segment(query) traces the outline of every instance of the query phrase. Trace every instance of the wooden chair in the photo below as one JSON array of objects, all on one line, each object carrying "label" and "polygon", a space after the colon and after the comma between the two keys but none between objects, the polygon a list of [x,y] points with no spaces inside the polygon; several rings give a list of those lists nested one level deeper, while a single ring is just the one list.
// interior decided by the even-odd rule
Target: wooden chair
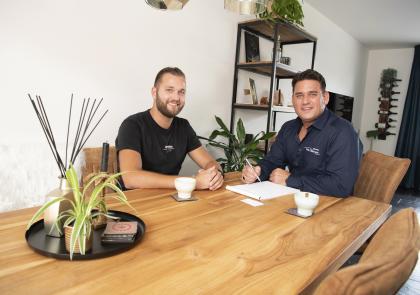
[{"label": "wooden chair", "polygon": [[358,264],[341,269],[327,277],[317,288],[315,294],[319,295],[361,294],[395,294],[407,280],[415,266],[418,258],[420,246],[420,237],[419,224],[416,213],[410,208],[406,208],[393,215],[389,220],[385,222],[375,235],[367,247]]},{"label": "wooden chair", "polygon": [[[91,173],[96,173],[100,171],[101,160],[102,156],[102,147],[96,147],[92,148],[84,148],[83,150],[85,162],[82,168],[82,180],[83,186],[88,179]],[[108,173],[112,174],[117,173],[117,161],[116,150],[114,146],[110,146],[109,148],[108,169]]]},{"label": "wooden chair", "polygon": [[354,187],[353,195],[362,198],[386,203],[390,203],[393,197],[395,192],[408,169],[410,163],[410,159],[405,159],[384,155],[380,153],[372,151],[368,151],[362,159],[359,174]]}]

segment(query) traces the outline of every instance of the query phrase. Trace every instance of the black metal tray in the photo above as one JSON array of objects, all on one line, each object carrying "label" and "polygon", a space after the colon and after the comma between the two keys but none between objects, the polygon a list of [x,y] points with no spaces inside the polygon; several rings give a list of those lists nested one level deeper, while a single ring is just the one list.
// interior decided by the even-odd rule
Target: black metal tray
[{"label": "black metal tray", "polygon": [[[140,242],[145,233],[146,228],[144,222],[138,217],[128,213],[112,210],[108,210],[109,215],[121,218],[121,221],[137,221],[138,230],[134,243],[118,244],[101,244],[101,236],[105,228],[94,230],[92,249],[84,255],[78,254],[73,254],[73,260],[86,260],[107,257],[126,251],[132,248]],[[47,236],[44,230],[44,225],[43,218],[35,223],[26,231],[25,236],[27,242],[30,248],[31,248],[36,252],[45,256],[61,259],[69,260],[70,256],[65,247],[65,241],[64,237],[59,238]]]}]

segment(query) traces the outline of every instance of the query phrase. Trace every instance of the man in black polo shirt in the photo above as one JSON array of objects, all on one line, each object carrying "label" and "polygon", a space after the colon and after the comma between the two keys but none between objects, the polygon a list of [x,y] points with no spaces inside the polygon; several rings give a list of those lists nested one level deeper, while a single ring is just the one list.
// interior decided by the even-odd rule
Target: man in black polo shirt
[{"label": "man in black polo shirt", "polygon": [[[296,75],[292,80],[293,93],[292,102],[298,117],[284,124],[278,134],[275,142],[272,146],[270,151],[254,170],[246,166],[242,172],[242,178],[245,183],[255,182],[257,174],[262,180],[267,180],[317,194],[345,197],[351,195],[358,172],[362,149],[362,145],[355,130],[349,122],[337,116],[325,107],[329,100],[329,94],[326,90],[325,80],[321,74],[313,70],[307,70]],[[289,171],[284,170],[287,166]]]},{"label": "man in black polo shirt", "polygon": [[118,156],[118,163],[121,172],[126,172],[121,176],[126,189],[143,188],[174,188],[174,181],[180,170],[187,153],[202,169],[195,176],[197,189],[204,189],[217,190],[223,183],[223,177],[219,171],[220,166],[202,146],[194,131],[187,120],[177,117],[184,106],[186,86],[185,75],[180,69],[167,67],[161,70],[157,75],[151,93],[153,97],[153,105],[151,109],[130,116],[124,120],[119,129],[116,145]]}]

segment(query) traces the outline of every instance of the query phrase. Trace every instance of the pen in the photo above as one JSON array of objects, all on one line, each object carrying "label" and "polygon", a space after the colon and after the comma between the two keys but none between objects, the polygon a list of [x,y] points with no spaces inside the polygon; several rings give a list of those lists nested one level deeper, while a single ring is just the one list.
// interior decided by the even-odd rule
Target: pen
[{"label": "pen", "polygon": [[246,157],[245,159],[246,163],[250,166],[252,170],[255,174],[259,182],[261,182],[261,180],[257,174],[253,167],[250,163]]}]

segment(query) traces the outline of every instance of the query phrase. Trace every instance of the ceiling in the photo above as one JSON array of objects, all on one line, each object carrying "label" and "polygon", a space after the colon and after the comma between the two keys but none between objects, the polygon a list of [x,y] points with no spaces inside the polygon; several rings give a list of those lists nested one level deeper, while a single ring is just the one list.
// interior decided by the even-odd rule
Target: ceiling
[{"label": "ceiling", "polygon": [[420,44],[420,0],[350,0],[345,1],[335,0],[303,0],[306,2],[344,30],[368,47],[373,49],[388,48],[405,48]]}]

